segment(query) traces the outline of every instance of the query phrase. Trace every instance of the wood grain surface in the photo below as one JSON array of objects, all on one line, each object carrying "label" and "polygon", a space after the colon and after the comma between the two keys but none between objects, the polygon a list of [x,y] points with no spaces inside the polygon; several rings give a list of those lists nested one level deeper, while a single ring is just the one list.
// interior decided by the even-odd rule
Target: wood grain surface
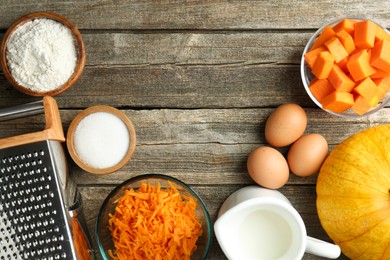
[{"label": "wood grain surface", "polygon": [[[84,200],[84,212],[93,241],[96,256],[100,259],[94,235],[95,224],[101,204],[106,196],[116,185],[134,176],[149,173],[162,173],[181,179],[197,191],[205,202],[214,223],[221,203],[232,193],[242,187],[254,184],[246,170],[246,159],[251,151],[261,145],[265,145],[264,128],[268,116],[279,105],[290,102],[297,103],[305,109],[308,117],[308,126],[305,133],[320,133],[327,139],[331,150],[347,137],[364,129],[377,125],[390,123],[390,106],[386,107],[376,114],[359,119],[347,119],[333,116],[316,107],[307,94],[303,86],[300,73],[300,63],[303,50],[311,35],[325,23],[341,17],[353,17],[370,18],[385,27],[390,27],[390,1],[332,1],[328,0],[314,1],[295,0],[291,1],[122,1],[0,1],[0,39],[11,24],[21,16],[34,11],[50,11],[59,13],[74,23],[81,32],[85,43],[87,58],[85,69],[80,79],[71,89],[55,97],[59,107],[65,134],[73,118],[84,109],[96,105],[109,105],[124,111],[134,125],[137,135],[137,144],[133,158],[126,166],[112,174],[99,176],[89,174],[81,169],[68,157],[72,177],[78,185]],[[317,175],[303,178],[290,174],[289,183],[279,190],[287,197],[302,216],[307,228],[308,235],[331,241],[321,226],[316,212],[315,193]],[[40,115],[0,123],[0,138],[12,136],[44,129],[44,118]],[[17,91],[8,83],[4,75],[0,73],[0,108],[38,100]],[[208,259],[226,259],[214,236]],[[322,259],[306,253],[303,259]],[[285,155],[289,147],[278,149]]]},{"label": "wood grain surface", "polygon": [[355,17],[365,17],[377,20],[386,27],[390,24],[388,11],[390,3],[386,1],[375,0],[371,1],[360,1],[356,0],[338,1],[325,0],[315,1],[296,0],[290,1],[266,0],[228,1],[220,0],[210,1],[206,0],[196,1],[165,0],[159,1],[128,1],[124,0],[110,1],[74,1],[31,1],[27,0],[13,1],[3,1],[0,28],[6,28],[19,16],[31,11],[51,11],[58,12],[69,18],[81,29],[203,29],[207,30],[214,29],[265,29],[276,28],[281,29],[314,28],[320,27],[326,19],[332,19],[346,16]]}]

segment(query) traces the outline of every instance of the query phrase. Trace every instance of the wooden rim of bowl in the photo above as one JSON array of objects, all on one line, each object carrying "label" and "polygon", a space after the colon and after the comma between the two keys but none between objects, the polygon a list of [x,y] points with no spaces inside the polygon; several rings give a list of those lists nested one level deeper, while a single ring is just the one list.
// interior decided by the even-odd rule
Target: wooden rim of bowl
[{"label": "wooden rim of bowl", "polygon": [[[21,17],[10,26],[6,32],[0,47],[0,65],[6,78],[15,88],[21,92],[31,96],[55,96],[62,93],[71,87],[80,77],[83,72],[85,66],[86,60],[86,52],[84,42],[82,38],[81,34],[75,25],[70,21],[66,18],[58,14],[51,12],[35,12],[27,14]],[[39,92],[31,90],[19,84],[14,78],[8,68],[6,53],[9,40],[14,31],[18,29],[18,27],[29,21],[40,18],[44,19],[44,18],[53,20],[58,22],[68,27],[72,32],[75,39],[77,43],[76,47],[78,52],[77,62],[75,70],[67,82],[55,89],[50,91],[43,92]]]},{"label": "wooden rim of bowl", "polygon": [[[129,118],[125,114],[125,113],[113,107],[105,105],[96,105],[88,108],[80,112],[72,121],[68,129],[66,141],[67,146],[69,154],[78,166],[84,170],[90,173],[97,174],[105,174],[112,173],[122,168],[132,157],[134,153],[136,145],[136,133],[133,125]],[[76,151],[74,145],[74,133],[78,125],[85,117],[89,115],[98,112],[104,112],[112,114],[116,116],[123,121],[127,128],[128,129],[130,142],[128,151],[119,163],[111,167],[107,168],[95,168],[87,164],[81,160]]]}]

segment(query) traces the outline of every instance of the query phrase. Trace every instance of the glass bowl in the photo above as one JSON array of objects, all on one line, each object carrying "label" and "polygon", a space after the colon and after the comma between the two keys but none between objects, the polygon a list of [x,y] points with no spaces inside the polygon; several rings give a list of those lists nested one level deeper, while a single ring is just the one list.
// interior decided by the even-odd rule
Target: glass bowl
[{"label": "glass bowl", "polygon": [[[12,86],[21,92],[31,96],[55,96],[64,92],[70,88],[78,81],[82,74],[86,63],[86,52],[84,43],[81,34],[75,25],[65,17],[53,12],[34,12],[22,16],[11,25],[6,32],[0,46],[0,65],[5,76]],[[49,19],[60,23],[69,28],[73,35],[77,58],[76,66],[73,73],[66,82],[54,89],[46,91],[39,91],[28,88],[20,84],[13,76],[9,67],[7,57],[7,46],[13,34],[18,28],[26,23],[38,19]]]},{"label": "glass bowl", "polygon": [[[340,22],[345,19],[350,19],[358,21],[369,20],[371,19],[354,18],[345,17],[332,21],[324,25],[315,32],[311,37],[307,43],[305,47],[301,58],[300,71],[303,84],[306,91],[309,96],[317,106],[329,113],[340,117],[349,118],[359,118],[370,115],[378,111],[384,107],[389,103],[390,99],[390,92],[389,90],[382,99],[376,106],[369,109],[365,114],[361,115],[358,114],[351,109],[352,108],[348,109],[342,113],[337,113],[329,110],[325,110],[320,103],[314,96],[311,92],[309,88],[310,82],[315,78],[311,71],[311,69],[305,61],[304,56],[311,48],[314,43],[317,39],[317,38],[327,26],[334,26]],[[377,23],[371,20],[373,22],[382,28],[386,33],[390,34],[388,30]]]},{"label": "glass bowl", "polygon": [[101,206],[97,220],[95,234],[99,251],[103,259],[111,259],[108,250],[113,250],[114,246],[109,228],[108,227],[109,213],[114,213],[117,200],[123,195],[125,190],[132,188],[136,191],[142,183],[156,185],[160,182],[161,188],[169,187],[169,182],[173,184],[182,195],[188,196],[194,199],[197,205],[196,212],[197,215],[202,224],[202,234],[198,239],[196,244],[197,248],[191,257],[191,259],[206,259],[211,244],[212,230],[210,216],[202,200],[196,192],[183,182],[175,178],[169,176],[158,174],[146,174],[131,178],[116,187],[106,198]]}]

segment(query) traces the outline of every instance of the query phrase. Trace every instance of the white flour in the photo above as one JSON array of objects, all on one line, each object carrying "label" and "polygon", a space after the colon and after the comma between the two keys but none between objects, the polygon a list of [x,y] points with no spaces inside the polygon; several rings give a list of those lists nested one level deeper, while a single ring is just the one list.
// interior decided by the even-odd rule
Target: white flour
[{"label": "white flour", "polygon": [[7,52],[8,66],[12,75],[19,84],[24,87],[34,91],[43,92],[54,90],[61,86],[70,78],[74,71],[77,64],[77,53],[73,36],[71,30],[63,24],[50,19],[45,19],[41,18],[30,21],[20,26],[11,36],[7,46]]}]

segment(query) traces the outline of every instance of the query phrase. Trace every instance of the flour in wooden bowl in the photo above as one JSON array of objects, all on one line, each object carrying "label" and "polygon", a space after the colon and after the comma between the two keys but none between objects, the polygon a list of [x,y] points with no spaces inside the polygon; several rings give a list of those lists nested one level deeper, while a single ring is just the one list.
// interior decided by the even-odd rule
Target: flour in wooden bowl
[{"label": "flour in wooden bowl", "polygon": [[70,29],[59,22],[49,19],[42,18],[29,21],[19,26],[11,36],[7,45],[7,57],[9,70],[17,83],[26,88],[38,92],[46,92],[54,90],[60,87],[67,82],[74,72],[77,64],[77,52],[74,38]]}]

